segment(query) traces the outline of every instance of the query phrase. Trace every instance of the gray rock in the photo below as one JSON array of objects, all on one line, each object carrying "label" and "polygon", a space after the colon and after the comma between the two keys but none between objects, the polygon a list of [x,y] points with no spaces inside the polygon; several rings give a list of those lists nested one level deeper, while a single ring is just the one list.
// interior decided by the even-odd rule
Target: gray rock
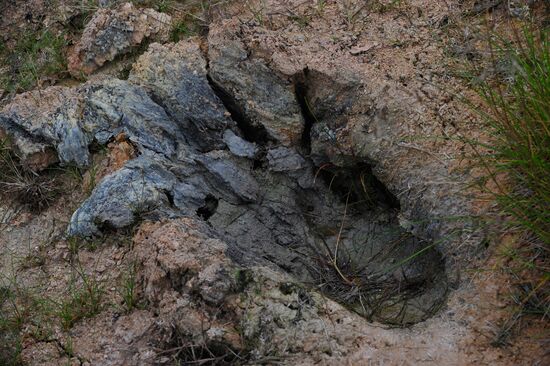
[{"label": "gray rock", "polygon": [[88,146],[92,139],[92,134],[82,129],[81,113],[83,102],[79,90],[65,87],[52,87],[45,90],[33,91],[18,95],[12,102],[3,109],[0,119],[0,126],[15,136],[14,141],[24,161],[38,151],[42,151],[48,146],[56,146],[60,162],[67,164],[72,163],[81,166],[87,166],[89,162]]},{"label": "gray rock", "polygon": [[94,189],[91,195],[77,210],[72,217],[68,229],[68,235],[90,236],[100,234],[102,230],[109,228],[118,229],[126,227],[134,223],[140,215],[149,214],[154,211],[161,210],[170,205],[170,200],[167,194],[172,191],[176,182],[176,177],[165,168],[161,157],[154,154],[147,156],[143,155],[129,162],[121,169],[105,177]]},{"label": "gray rock", "polygon": [[268,137],[288,146],[299,144],[305,123],[301,113],[299,104],[294,94],[294,85],[276,74],[261,59],[249,57],[244,45],[236,39],[230,39],[227,33],[213,31],[209,33],[209,51],[210,67],[209,74],[215,84],[219,88],[233,100],[249,126],[257,131],[265,131]]},{"label": "gray rock", "polygon": [[232,154],[236,156],[249,158],[251,159],[255,157],[258,151],[256,144],[249,142],[238,136],[234,132],[230,130],[226,130],[223,135],[223,141],[225,142]]},{"label": "gray rock", "polygon": [[152,44],[147,52],[143,54],[135,64],[129,77],[129,81],[142,86],[152,95],[154,100],[165,108],[167,112],[179,125],[186,135],[188,144],[198,147],[202,151],[208,151],[214,149],[223,149],[225,145],[221,138],[225,129],[230,128],[235,128],[235,123],[228,117],[229,115],[221,101],[210,87],[207,78],[206,64],[197,43],[183,41],[176,44],[163,45],[157,44]]},{"label": "gray rock", "polygon": [[44,143],[38,138],[31,135],[17,124],[10,118],[0,115],[0,140],[13,149],[24,165],[29,167],[32,171],[40,171],[57,162],[58,162],[57,151],[51,149],[50,144]]},{"label": "gray rock", "polygon": [[179,141],[185,141],[183,132],[177,122],[172,119],[166,114],[165,110],[151,99],[144,89],[123,80],[113,79],[95,84],[87,84],[82,89],[85,96],[85,108],[83,114],[83,118],[86,130],[93,132],[97,140],[102,143],[122,132],[126,134],[128,138],[139,146],[156,152],[167,157],[173,157],[176,153]]},{"label": "gray rock", "polygon": [[203,190],[206,184],[200,177],[198,182],[194,182],[191,180],[187,180],[184,182],[179,182],[174,188],[173,194],[174,196],[174,205],[180,210],[187,215],[193,215],[199,207],[203,205],[208,194]]},{"label": "gray rock", "polygon": [[295,150],[284,147],[280,147],[278,148],[269,150],[267,153],[267,158],[270,170],[277,172],[289,171],[298,170],[306,167],[307,165],[305,159],[299,154]]},{"label": "gray rock", "polygon": [[235,160],[231,158],[231,155],[224,152],[217,152],[217,151],[197,157],[197,161],[204,165],[207,170],[214,181],[214,187],[221,187],[218,190],[222,187],[227,187],[233,193],[243,202],[253,202],[257,200],[259,196],[260,188],[253,175],[249,172],[250,168],[247,169],[239,165]]}]

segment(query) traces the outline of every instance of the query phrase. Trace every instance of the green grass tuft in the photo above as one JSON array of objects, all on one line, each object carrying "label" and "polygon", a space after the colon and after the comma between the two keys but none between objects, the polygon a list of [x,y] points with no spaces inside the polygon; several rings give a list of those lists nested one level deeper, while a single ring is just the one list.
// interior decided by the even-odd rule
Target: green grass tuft
[{"label": "green grass tuft", "polygon": [[7,70],[4,75],[0,75],[0,79],[2,82],[2,88],[11,93],[26,91],[31,89],[38,84],[45,78],[57,78],[61,74],[66,71],[66,62],[64,53],[67,43],[63,34],[58,35],[48,30],[38,32],[27,32],[12,50],[5,49],[3,53],[4,64],[8,65]]},{"label": "green grass tuft", "polygon": [[516,32],[514,41],[510,41],[499,38],[492,41],[491,47],[494,60],[504,60],[509,66],[509,73],[506,79],[499,82],[483,81],[474,86],[488,108],[488,111],[478,111],[486,122],[491,133],[491,141],[481,145],[492,152],[482,157],[484,165],[488,171],[487,179],[493,181],[495,188],[491,192],[503,211],[509,218],[508,226],[534,234],[541,250],[548,251],[550,243],[550,47],[547,29],[534,30],[526,27],[522,32]]},{"label": "green grass tuft", "polygon": [[69,289],[69,296],[58,304],[58,308],[57,315],[64,329],[68,331],[77,322],[82,319],[92,317],[100,313],[103,308],[102,302],[105,291],[101,282],[92,276],[86,274],[83,268],[80,267],[76,268],[78,276],[83,284],[79,285],[73,284]]},{"label": "green grass tuft", "polygon": [[199,34],[193,25],[193,24],[186,20],[180,20],[175,22],[172,28],[171,32],[171,36],[170,38],[172,42],[177,42],[185,38]]},{"label": "green grass tuft", "polygon": [[[501,325],[495,333],[494,346],[506,346],[513,329],[524,315],[537,314],[544,319],[550,314],[550,290],[548,283],[550,276],[549,250],[550,246],[550,47],[547,29],[533,25],[512,32],[512,37],[507,39],[497,35],[490,35],[491,66],[495,71],[493,79],[473,79],[473,86],[483,101],[484,107],[475,107],[474,102],[469,103],[485,122],[489,132],[488,142],[471,142],[476,158],[484,173],[479,186],[495,200],[504,219],[504,232],[514,234],[517,239],[513,246],[504,248],[500,253],[505,263],[502,268],[513,277],[513,308],[511,317]],[[514,288],[521,289],[518,293]]]},{"label": "green grass tuft", "polygon": [[128,265],[127,272],[123,274],[122,281],[122,285],[119,291],[123,301],[124,309],[127,313],[138,307],[138,303],[137,282],[137,262],[133,262]]}]

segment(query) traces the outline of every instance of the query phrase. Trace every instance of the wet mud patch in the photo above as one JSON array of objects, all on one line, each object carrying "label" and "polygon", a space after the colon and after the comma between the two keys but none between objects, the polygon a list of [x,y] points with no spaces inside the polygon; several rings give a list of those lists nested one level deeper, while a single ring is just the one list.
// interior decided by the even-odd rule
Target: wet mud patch
[{"label": "wet mud patch", "polygon": [[[344,304],[368,319],[396,325],[407,325],[426,319],[437,312],[444,302],[447,290],[443,259],[433,243],[415,237],[399,226],[398,219],[400,205],[398,200],[376,177],[367,163],[360,163],[347,169],[327,165],[317,172],[329,189],[344,205],[343,212],[336,225],[324,222],[325,232],[319,231],[315,253],[310,257],[315,260],[307,266],[314,282],[319,289],[334,300]],[[322,220],[309,220],[310,225],[316,227]]]},{"label": "wet mud patch", "polygon": [[[352,169],[324,168],[324,173],[310,163],[300,178],[312,185],[303,189],[293,178],[281,173],[254,171],[265,190],[261,204],[235,205],[221,200],[216,212],[208,221],[228,242],[232,242],[239,253],[244,252],[259,262],[268,262],[283,270],[370,320],[401,326],[415,323],[429,318],[445,303],[447,288],[443,259],[433,243],[414,237],[398,224],[399,202],[373,175],[369,166],[362,163]],[[251,264],[238,255],[233,259],[245,265]]]}]

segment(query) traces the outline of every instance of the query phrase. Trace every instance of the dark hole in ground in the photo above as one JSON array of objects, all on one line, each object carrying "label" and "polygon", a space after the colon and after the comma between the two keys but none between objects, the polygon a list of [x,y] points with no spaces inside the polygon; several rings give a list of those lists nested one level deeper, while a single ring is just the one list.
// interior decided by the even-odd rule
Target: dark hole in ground
[{"label": "dark hole in ground", "polygon": [[203,219],[204,220],[208,220],[215,212],[218,206],[218,199],[211,195],[207,195],[204,205],[198,208],[197,211],[197,215]]},{"label": "dark hole in ground", "polygon": [[309,227],[315,234],[313,240],[314,244],[310,244],[303,261],[311,277],[307,282],[334,300],[345,305],[368,319],[401,326],[412,324],[430,317],[443,305],[447,290],[443,258],[437,250],[434,243],[417,238],[400,227],[397,218],[400,208],[399,201],[374,175],[370,166],[364,162],[347,168],[336,167],[328,164],[316,170],[317,175],[333,196],[333,200],[326,199],[325,211],[319,208],[319,197],[301,200],[303,215],[315,218],[309,220]]},{"label": "dark hole in ground", "polygon": [[443,260],[433,243],[413,236],[400,226],[397,217],[400,207],[399,201],[374,175],[370,166],[364,162],[345,168],[326,165],[322,168],[315,168],[309,160],[310,177],[306,173],[300,178],[316,182],[312,188],[301,188],[299,173],[270,173],[268,164],[251,170],[262,189],[262,201],[246,204],[230,203],[220,199],[216,212],[207,219],[226,241],[238,248],[233,259],[245,266],[266,260],[305,283],[371,320],[402,326],[412,324],[429,318],[443,305],[447,288]]},{"label": "dark hole in ground", "polygon": [[354,166],[349,168],[342,168],[329,165],[318,169],[318,174],[328,186],[330,190],[340,197],[344,202],[348,201],[348,206],[357,210],[366,210],[378,207],[396,210],[400,210],[400,204],[397,199],[373,173],[371,166],[366,163],[359,163]]}]

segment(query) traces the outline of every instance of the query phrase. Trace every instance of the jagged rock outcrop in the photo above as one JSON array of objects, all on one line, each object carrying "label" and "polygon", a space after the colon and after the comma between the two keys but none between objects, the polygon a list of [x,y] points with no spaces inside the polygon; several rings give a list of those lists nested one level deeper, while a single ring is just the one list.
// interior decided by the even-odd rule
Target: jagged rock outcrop
[{"label": "jagged rock outcrop", "polygon": [[[0,117],[0,129],[4,130],[12,137],[11,141],[18,155],[30,166],[36,170],[40,170],[57,161],[56,157],[50,153],[52,146],[57,146],[57,154],[61,162],[73,162],[85,166],[89,161],[89,155],[87,151],[90,140],[80,127],[79,116],[81,112],[81,97],[76,90],[65,87],[51,87],[45,90],[39,90],[17,95],[12,102],[4,108]],[[36,159],[43,163],[35,164]]]},{"label": "jagged rock outcrop", "polygon": [[203,151],[225,148],[225,144],[221,138],[224,132],[230,128],[236,128],[233,120],[229,118],[229,114],[212,89],[209,85],[207,78],[206,63],[197,42],[180,42],[176,44],[166,45],[152,44],[147,52],[143,54],[135,64],[129,77],[130,82],[144,87],[154,100],[164,107],[169,116],[174,119],[182,130],[187,143]]},{"label": "jagged rock outcrop", "polygon": [[[48,121],[31,119],[32,112],[18,113],[18,105],[7,106],[2,122],[35,137],[47,137],[47,143],[57,149],[61,163],[85,166],[89,160],[88,144],[94,141],[104,145],[121,134],[135,147],[138,156],[103,178],[73,215],[68,230],[69,235],[93,236],[109,230],[128,227],[144,218],[152,219],[190,217],[207,221],[228,246],[228,254],[241,266],[263,265],[285,270],[301,281],[322,285],[327,294],[347,304],[366,317],[392,323],[409,324],[429,317],[445,298],[446,282],[441,258],[431,243],[408,234],[398,224],[399,203],[372,174],[368,164],[328,169],[304,154],[303,138],[282,140],[250,133],[249,127],[263,122],[263,127],[282,136],[287,129],[285,124],[274,125],[261,118],[252,124],[246,115],[235,123],[226,108],[241,104],[242,100],[219,90],[223,85],[209,86],[206,64],[194,40],[165,46],[155,44],[138,60],[127,81],[115,79],[88,83],[74,89],[61,89],[58,106],[50,112]],[[278,84],[270,92],[280,91],[284,94],[278,107],[259,101],[253,106],[270,109],[273,119],[288,99],[302,122],[299,98]],[[262,82],[280,83],[271,75]],[[252,89],[241,85],[239,91],[247,94]],[[336,99],[327,108],[340,108]],[[269,69],[264,65],[261,72],[269,73]],[[69,97],[79,103],[68,104]],[[55,135],[50,131],[63,131]]]}]

